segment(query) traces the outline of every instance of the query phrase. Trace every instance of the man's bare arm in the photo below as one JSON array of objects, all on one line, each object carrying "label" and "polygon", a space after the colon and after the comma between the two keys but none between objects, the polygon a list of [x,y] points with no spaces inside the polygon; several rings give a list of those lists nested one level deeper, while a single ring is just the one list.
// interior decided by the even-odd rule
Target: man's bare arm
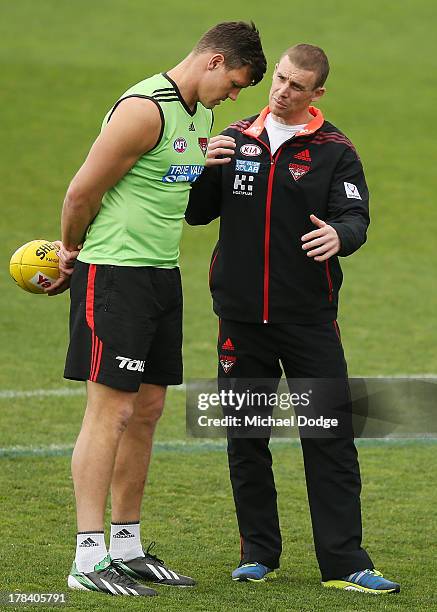
[{"label": "man's bare arm", "polygon": [[85,161],[71,182],[64,201],[62,213],[62,240],[63,248],[60,252],[60,279],[50,287],[47,293],[53,295],[66,289],[72,270],[72,264],[89,225],[99,211],[103,195],[124,176],[142,155],[154,147],[161,131],[161,118],[159,110],[153,101],[139,98],[129,98],[120,103],[111,118],[94,143]]},{"label": "man's bare arm", "polygon": [[82,240],[88,226],[99,210],[104,193],[112,187],[125,175],[141,156],[155,145],[158,139],[161,127],[161,120],[158,108],[153,101],[138,98],[128,98],[119,105],[110,120],[94,143],[84,163],[71,182],[65,198],[62,214],[62,241],[67,250],[74,250]]}]

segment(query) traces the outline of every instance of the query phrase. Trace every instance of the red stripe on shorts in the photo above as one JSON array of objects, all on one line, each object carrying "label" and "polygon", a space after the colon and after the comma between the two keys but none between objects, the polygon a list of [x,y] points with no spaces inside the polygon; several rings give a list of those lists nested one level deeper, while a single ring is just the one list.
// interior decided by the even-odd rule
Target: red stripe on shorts
[{"label": "red stripe on shorts", "polygon": [[92,338],[93,344],[91,358],[90,374],[89,379],[92,381],[96,380],[95,379],[94,375],[96,367],[98,352],[99,344],[99,340],[95,335],[93,331],[92,333]]},{"label": "red stripe on shorts", "polygon": [[94,367],[95,353],[96,340],[95,335],[93,330],[92,333],[92,348],[91,352],[90,371],[90,378],[91,380],[92,372]]},{"label": "red stripe on shorts", "polygon": [[94,289],[96,270],[96,264],[90,264],[88,271],[88,276],[86,298],[86,320],[89,327],[94,333]]},{"label": "red stripe on shorts", "polygon": [[98,349],[97,347],[97,353],[95,363],[94,371],[92,375],[91,380],[95,382],[99,373],[99,372],[101,361],[103,346],[103,344],[101,340],[96,337]]},{"label": "red stripe on shorts", "polygon": [[101,360],[103,345],[102,341],[95,335],[94,314],[94,294],[96,270],[97,268],[95,264],[89,264],[86,297],[86,321],[92,333],[92,347],[90,365],[90,371],[89,380],[95,382],[97,378],[99,371]]}]

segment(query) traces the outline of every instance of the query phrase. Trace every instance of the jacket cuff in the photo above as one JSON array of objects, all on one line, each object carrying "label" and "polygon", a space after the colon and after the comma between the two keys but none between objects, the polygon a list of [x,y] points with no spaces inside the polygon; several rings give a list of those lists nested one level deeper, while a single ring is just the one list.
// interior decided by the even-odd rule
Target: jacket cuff
[{"label": "jacket cuff", "polygon": [[353,253],[359,247],[355,247],[353,234],[349,228],[345,225],[340,223],[332,222],[334,223],[328,223],[335,229],[340,240],[340,249],[336,256],[344,257],[349,255]]}]

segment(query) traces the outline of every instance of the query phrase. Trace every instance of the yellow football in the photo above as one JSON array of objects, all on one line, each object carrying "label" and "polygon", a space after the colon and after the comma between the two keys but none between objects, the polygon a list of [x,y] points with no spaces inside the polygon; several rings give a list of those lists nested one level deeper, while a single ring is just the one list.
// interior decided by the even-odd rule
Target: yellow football
[{"label": "yellow football", "polygon": [[41,294],[59,277],[59,272],[58,265],[59,261],[56,251],[56,246],[49,241],[45,240],[32,240],[16,250],[12,256],[10,262],[10,273],[15,282],[24,290],[32,293]]}]

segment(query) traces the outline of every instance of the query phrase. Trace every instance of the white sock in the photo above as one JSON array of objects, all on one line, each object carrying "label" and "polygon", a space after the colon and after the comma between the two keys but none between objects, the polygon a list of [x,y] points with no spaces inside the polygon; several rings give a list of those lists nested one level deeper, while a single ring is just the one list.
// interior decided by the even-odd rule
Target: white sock
[{"label": "white sock", "polygon": [[140,528],[140,522],[128,522],[126,523],[111,523],[110,555],[112,559],[120,558],[126,561],[128,561],[138,557],[144,556],[144,554],[141,543]]},{"label": "white sock", "polygon": [[101,532],[81,532],[77,533],[77,540],[75,562],[79,572],[88,573],[94,571],[94,567],[108,555],[104,537],[104,531]]}]

